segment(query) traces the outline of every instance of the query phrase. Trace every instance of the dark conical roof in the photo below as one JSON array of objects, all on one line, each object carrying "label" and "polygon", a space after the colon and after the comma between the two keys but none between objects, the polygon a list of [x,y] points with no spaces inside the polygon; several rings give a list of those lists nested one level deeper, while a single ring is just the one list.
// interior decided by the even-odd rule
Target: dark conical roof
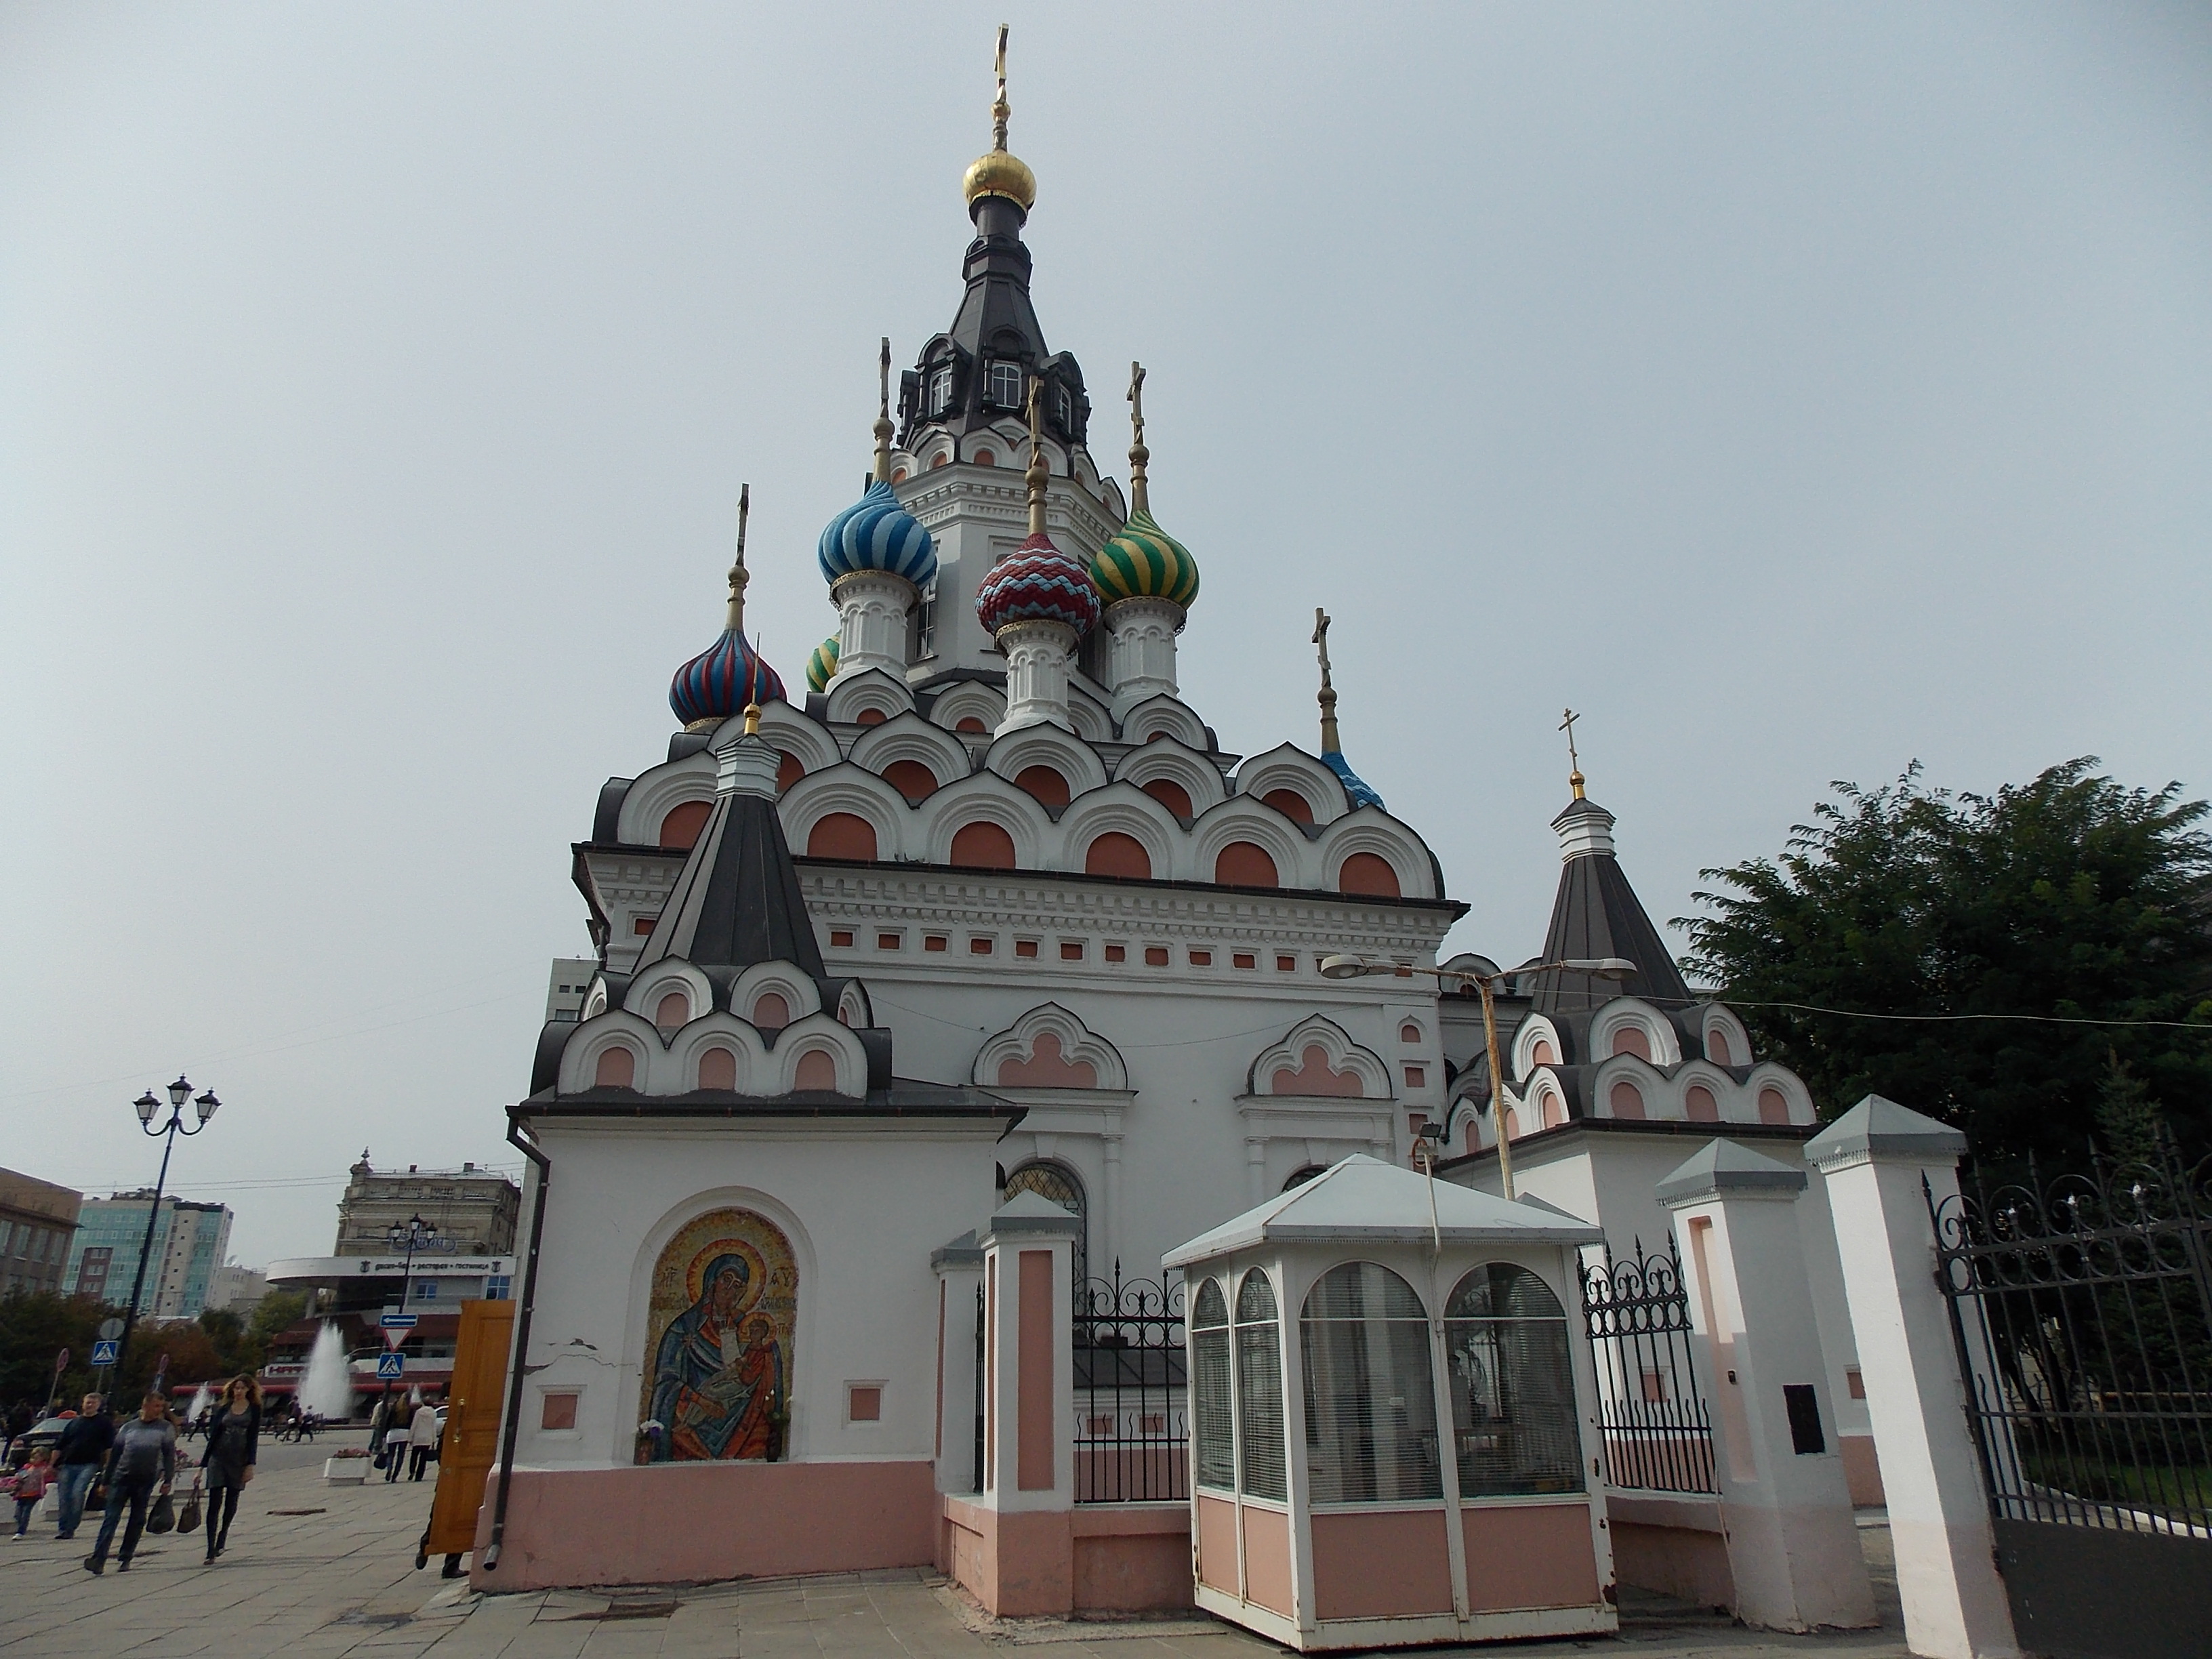
[{"label": "dark conical roof", "polygon": [[[788,961],[817,981],[823,977],[823,965],[773,796],[726,788],[718,798],[633,972],[669,957],[683,958],[702,968],[743,969],[768,961]],[[760,738],[749,737],[739,742],[767,747]]]},{"label": "dark conical roof", "polygon": [[1613,817],[1594,802],[1577,798],[1554,822],[1566,852],[1541,960],[1617,957],[1636,963],[1636,973],[1618,981],[1583,973],[1553,971],[1534,975],[1529,984],[1535,1012],[1575,1020],[1618,996],[1637,996],[1664,1007],[1687,1007],[1693,1000],[1668,946],[1642,905],[1614,854],[1610,832]]}]

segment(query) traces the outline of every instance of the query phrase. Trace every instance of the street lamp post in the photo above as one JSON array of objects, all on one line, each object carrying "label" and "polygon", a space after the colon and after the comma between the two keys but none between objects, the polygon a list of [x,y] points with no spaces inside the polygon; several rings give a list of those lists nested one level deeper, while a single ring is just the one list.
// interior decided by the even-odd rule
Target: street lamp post
[{"label": "street lamp post", "polygon": [[[161,1104],[149,1090],[132,1103],[144,1134],[165,1139],[165,1148],[131,1297],[117,1348],[115,1376],[120,1381],[140,1303],[148,1263],[152,1252],[167,1170],[176,1135],[194,1136],[206,1127],[221,1103],[211,1090],[202,1093],[196,1100],[191,1098],[191,1086],[182,1074],[167,1090],[172,1112],[167,1124],[157,1129],[153,1123]],[[182,1111],[189,1100],[195,1109],[198,1123],[189,1127],[183,1125]]]},{"label": "street lamp post", "polygon": [[[1319,971],[1332,981],[1413,972],[1474,984],[1480,994],[1490,1077],[1492,1117],[1498,1147],[1503,1194],[1509,1201],[1516,1198],[1508,1135],[1503,1121],[1504,1093],[1494,1004],[1494,986],[1498,980],[1553,970],[1576,971],[1612,980],[1626,979],[1638,971],[1636,963],[1622,958],[1560,959],[1485,974],[1463,969],[1417,967],[1350,954],[1325,957]],[[1425,1125],[1420,1133],[1424,1141],[1444,1142],[1460,1103],[1455,1102],[1440,1125]],[[1422,1147],[1425,1162],[1433,1166],[1434,1151]]]},{"label": "street lamp post", "polygon": [[[394,1252],[404,1252],[405,1261],[400,1309],[404,1315],[411,1290],[411,1267],[415,1254],[443,1246],[448,1242],[439,1236],[432,1224],[425,1223],[418,1213],[404,1224],[394,1221],[387,1230],[387,1239]],[[389,1377],[384,1382],[384,1395],[387,1401],[391,1392]]]}]

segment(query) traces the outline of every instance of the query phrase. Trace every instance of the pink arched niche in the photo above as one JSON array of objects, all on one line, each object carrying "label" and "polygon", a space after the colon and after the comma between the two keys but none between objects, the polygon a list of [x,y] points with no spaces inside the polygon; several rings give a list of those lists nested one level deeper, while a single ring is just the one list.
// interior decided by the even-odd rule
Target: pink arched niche
[{"label": "pink arched niche", "polygon": [[1770,1085],[1760,1088],[1758,1097],[1759,1121],[1762,1124],[1787,1125],[1791,1121],[1787,1099],[1778,1089]]},{"label": "pink arched niche", "polygon": [[1652,1059],[1651,1048],[1646,1033],[1639,1027],[1633,1025],[1624,1025],[1615,1031],[1612,1039],[1612,1054],[1628,1054],[1649,1061]]},{"label": "pink arched niche", "polygon": [[1690,1121],[1716,1122],[1720,1121],[1720,1114],[1716,1097],[1709,1089],[1702,1085],[1691,1085],[1686,1092],[1685,1101],[1686,1115]]},{"label": "pink arched niche", "polygon": [[1613,1115],[1617,1119],[1642,1120],[1646,1117],[1644,1103],[1640,1092],[1633,1083],[1622,1079],[1613,1085],[1610,1092],[1609,1102]]},{"label": "pink arched niche", "polygon": [[1273,1073],[1270,1089],[1276,1095],[1364,1097],[1364,1085],[1355,1072],[1339,1073],[1330,1068],[1326,1053],[1317,1042],[1304,1048],[1299,1070],[1279,1067]]},{"label": "pink arched niche", "polygon": [[788,1000],[781,994],[775,991],[765,991],[757,997],[752,1007],[750,1023],[763,1031],[780,1030],[791,1021]]},{"label": "pink arched niche", "polygon": [[636,1057],[628,1047],[615,1045],[603,1051],[597,1059],[594,1083],[596,1087],[633,1088],[635,1083]]},{"label": "pink arched niche", "polygon": [[690,1016],[690,1002],[687,994],[680,990],[672,990],[660,999],[656,1008],[654,1024],[663,1033],[681,1027],[689,1022]]},{"label": "pink arched niche", "polygon": [[715,1046],[706,1050],[700,1057],[698,1082],[700,1089],[733,1091],[736,1086],[736,1058],[732,1050]]},{"label": "pink arched niche", "polygon": [[824,1049],[812,1048],[799,1056],[794,1074],[794,1090],[800,1091],[836,1091],[837,1085],[835,1057]]},{"label": "pink arched niche", "polygon": [[1060,1036],[1046,1030],[1036,1035],[1030,1060],[1010,1057],[1000,1063],[997,1081],[1002,1086],[1018,1085],[1048,1088],[1097,1088],[1097,1067],[1088,1061],[1066,1060]]},{"label": "pink arched niche", "polygon": [[1735,1063],[1732,1056],[1732,1048],[1727,1031],[1717,1027],[1708,1032],[1706,1046],[1708,1058],[1718,1065],[1729,1066]]}]

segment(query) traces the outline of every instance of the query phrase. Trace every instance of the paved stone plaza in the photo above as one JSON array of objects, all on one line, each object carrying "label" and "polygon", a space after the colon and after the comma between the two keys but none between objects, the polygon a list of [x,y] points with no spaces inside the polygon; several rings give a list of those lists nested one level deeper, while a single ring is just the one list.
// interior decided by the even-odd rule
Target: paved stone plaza
[{"label": "paved stone plaza", "polygon": [[[602,1593],[559,1591],[487,1597],[411,1565],[433,1490],[430,1482],[326,1487],[317,1453],[311,1462],[270,1469],[248,1489],[223,1560],[204,1568],[200,1537],[148,1538],[131,1572],[94,1578],[82,1570],[93,1528],[63,1544],[43,1517],[26,1543],[0,1543],[0,1659],[182,1659],[199,1654],[246,1659],[963,1659],[996,1647],[1052,1645],[1054,1659],[1262,1659],[1274,1645],[1200,1618],[1115,1624],[987,1620],[927,1572],[915,1571]],[[1654,1656],[1829,1654],[1856,1659],[1905,1659],[1886,1527],[1862,1528],[1885,1620],[1881,1631],[1792,1639],[1747,1631],[1692,1610],[1632,1600],[1620,1640],[1516,1644],[1515,1655],[1629,1649]]]}]

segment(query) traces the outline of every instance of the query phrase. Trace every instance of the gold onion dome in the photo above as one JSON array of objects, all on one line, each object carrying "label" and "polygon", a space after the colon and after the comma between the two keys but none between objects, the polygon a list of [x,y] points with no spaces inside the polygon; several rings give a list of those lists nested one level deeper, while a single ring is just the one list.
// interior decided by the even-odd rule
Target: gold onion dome
[{"label": "gold onion dome", "polygon": [[1185,546],[1165,532],[1146,510],[1141,507],[1133,512],[1123,527],[1101,548],[1091,562],[1091,575],[1108,604],[1136,598],[1160,599],[1188,610],[1199,592],[1200,580],[1196,562]]},{"label": "gold onion dome", "polygon": [[1030,167],[1006,149],[995,149],[977,159],[968,169],[963,181],[963,199],[972,207],[980,198],[994,196],[1011,200],[1026,213],[1033,207],[1036,191],[1036,178]]}]

